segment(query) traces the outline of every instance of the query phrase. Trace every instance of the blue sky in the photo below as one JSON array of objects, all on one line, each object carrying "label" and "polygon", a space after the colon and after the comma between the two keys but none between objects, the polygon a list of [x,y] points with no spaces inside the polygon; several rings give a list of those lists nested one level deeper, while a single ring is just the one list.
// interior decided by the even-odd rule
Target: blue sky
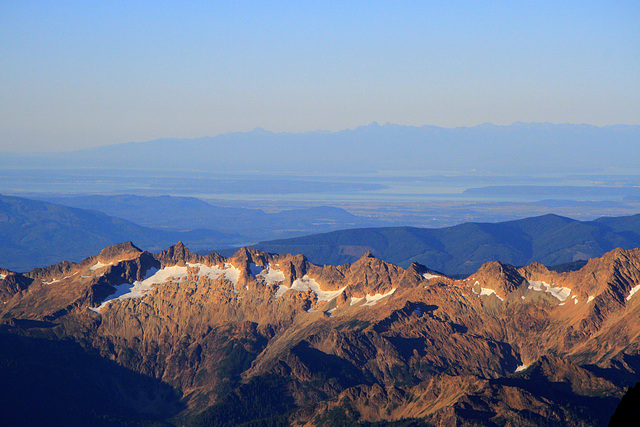
[{"label": "blue sky", "polygon": [[197,137],[260,127],[274,131],[340,130],[374,122],[413,125],[470,126],[486,122],[504,125],[517,121],[534,122],[609,124],[640,124],[640,1],[575,2],[465,1],[272,2],[268,1],[223,2],[0,1],[0,151],[62,150],[165,137]]}]

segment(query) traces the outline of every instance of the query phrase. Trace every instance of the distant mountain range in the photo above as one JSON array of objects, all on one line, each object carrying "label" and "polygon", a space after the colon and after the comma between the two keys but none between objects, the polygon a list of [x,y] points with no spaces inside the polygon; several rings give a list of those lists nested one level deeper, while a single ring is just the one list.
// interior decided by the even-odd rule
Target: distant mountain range
[{"label": "distant mountain range", "polygon": [[303,253],[313,263],[336,265],[353,262],[365,253],[370,252],[382,259],[407,268],[413,262],[418,262],[432,269],[451,275],[470,274],[486,262],[495,260],[518,266],[536,262],[551,266],[597,257],[617,247],[629,249],[640,246],[640,214],[623,217],[602,218],[592,221],[579,221],[555,215],[548,215],[498,223],[466,223],[450,227],[435,229],[408,227],[397,227],[354,229],[288,239],[262,242],[253,247],[269,252],[284,253]]},{"label": "distant mountain range", "polygon": [[561,173],[582,172],[595,173],[613,170],[637,170],[640,156],[640,126],[621,125],[601,127],[586,125],[540,123],[515,123],[509,126],[486,124],[472,127],[446,128],[431,126],[416,127],[373,123],[353,129],[336,132],[274,133],[259,129],[246,133],[239,132],[194,139],[162,139],[146,142],[126,143],[64,153],[34,154],[3,154],[7,163],[24,167],[65,168],[84,167],[114,169],[198,170],[209,172],[312,173],[355,173],[382,171],[477,171],[497,173]]}]

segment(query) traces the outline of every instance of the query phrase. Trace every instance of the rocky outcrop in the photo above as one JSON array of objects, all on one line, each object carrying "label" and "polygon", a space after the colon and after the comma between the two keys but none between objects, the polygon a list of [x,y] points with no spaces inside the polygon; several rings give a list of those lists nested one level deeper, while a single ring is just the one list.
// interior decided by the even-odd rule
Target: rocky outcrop
[{"label": "rocky outcrop", "polygon": [[15,273],[5,269],[0,269],[0,302],[4,303],[14,296],[14,295],[26,290],[33,281],[33,279],[17,273]]}]

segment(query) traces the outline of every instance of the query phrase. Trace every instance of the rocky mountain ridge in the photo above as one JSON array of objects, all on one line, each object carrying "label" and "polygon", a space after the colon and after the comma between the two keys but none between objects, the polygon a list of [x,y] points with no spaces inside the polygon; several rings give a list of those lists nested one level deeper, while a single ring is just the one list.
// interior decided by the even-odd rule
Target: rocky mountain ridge
[{"label": "rocky mountain ridge", "polygon": [[[615,250],[588,262],[581,270],[560,274],[536,263],[518,269],[498,262],[488,263],[466,279],[454,280],[415,263],[404,269],[366,254],[354,263],[338,266],[316,266],[300,255],[280,255],[244,248],[231,257],[192,254],[181,242],[155,255],[127,243],[107,248],[80,263],[63,263],[21,274],[0,270],[0,339],[15,337],[75,342],[86,351],[130,371],[171,386],[179,398],[169,406],[166,395],[117,403],[119,408],[137,402],[136,417],[158,417],[175,424],[197,425],[211,423],[234,425],[266,417],[296,425],[320,425],[333,422],[413,421],[433,424],[522,425],[601,425],[607,422],[626,388],[640,379],[640,293],[640,250]],[[97,374],[97,385],[106,381]]]}]

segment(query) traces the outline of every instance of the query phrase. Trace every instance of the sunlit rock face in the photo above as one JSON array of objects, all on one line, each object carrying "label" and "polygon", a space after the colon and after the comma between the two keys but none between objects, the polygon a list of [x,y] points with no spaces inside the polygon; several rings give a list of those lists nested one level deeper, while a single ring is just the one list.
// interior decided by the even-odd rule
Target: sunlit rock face
[{"label": "sunlit rock face", "polygon": [[[557,274],[536,263],[519,269],[497,262],[487,263],[466,279],[454,280],[415,263],[405,269],[375,258],[369,252],[352,264],[337,266],[316,266],[300,255],[277,255],[244,248],[231,257],[193,254],[181,242],[158,254],[150,254],[128,243],[109,247],[80,263],[63,263],[21,274],[0,269],[0,304],[3,337],[16,336],[79,343],[83,351],[173,389],[178,403],[173,406],[150,400],[127,410],[144,418],[159,417],[181,423],[237,423],[267,417],[301,425],[322,425],[339,420],[388,421],[417,418],[432,423],[465,423],[478,418],[490,422],[506,420],[515,425],[537,425],[543,418],[568,425],[600,425],[608,420],[626,387],[637,382],[640,351],[636,338],[640,328],[640,250],[615,250],[589,262],[581,270]],[[96,374],[95,387],[115,381]]]}]

